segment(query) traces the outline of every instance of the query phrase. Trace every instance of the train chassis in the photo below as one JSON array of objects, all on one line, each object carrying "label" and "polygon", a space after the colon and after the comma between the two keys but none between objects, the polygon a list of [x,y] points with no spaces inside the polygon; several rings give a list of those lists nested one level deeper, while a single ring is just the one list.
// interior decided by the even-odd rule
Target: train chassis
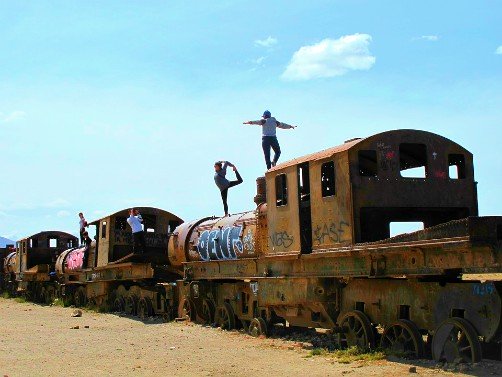
[{"label": "train chassis", "polygon": [[355,346],[365,349],[385,348],[396,354],[415,358],[432,357],[436,360],[474,362],[480,361],[483,355],[500,359],[501,285],[497,283],[429,281],[417,279],[379,279],[357,278],[348,279],[326,278],[264,278],[252,280],[220,281],[215,280],[179,281],[179,296],[178,315],[203,324],[215,324],[225,329],[245,328],[252,336],[267,335],[274,324],[280,323],[292,326],[329,329],[333,333],[337,346],[341,348]]}]

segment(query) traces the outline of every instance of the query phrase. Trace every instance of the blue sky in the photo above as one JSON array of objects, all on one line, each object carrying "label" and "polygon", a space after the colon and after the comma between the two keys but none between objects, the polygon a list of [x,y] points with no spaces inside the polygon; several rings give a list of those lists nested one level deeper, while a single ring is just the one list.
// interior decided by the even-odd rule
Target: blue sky
[{"label": "blue sky", "polygon": [[448,137],[473,152],[481,215],[501,215],[500,190],[502,179],[501,127],[502,111],[502,4],[498,1],[313,1],[258,1],[180,2],[168,1],[0,1],[0,167],[0,235],[14,239],[46,229],[59,229],[76,233],[79,210],[90,220],[128,206],[149,205],[164,208],[187,220],[222,212],[219,194],[212,180],[214,160],[228,159],[237,165],[246,183],[229,191],[230,212],[252,209],[256,177],[264,173],[259,127],[241,125],[244,120],[257,119],[266,108],[283,122],[298,125],[298,129],[278,131],[283,154],[281,161],[339,144],[352,137],[365,137],[388,129],[409,128],[426,130]]}]

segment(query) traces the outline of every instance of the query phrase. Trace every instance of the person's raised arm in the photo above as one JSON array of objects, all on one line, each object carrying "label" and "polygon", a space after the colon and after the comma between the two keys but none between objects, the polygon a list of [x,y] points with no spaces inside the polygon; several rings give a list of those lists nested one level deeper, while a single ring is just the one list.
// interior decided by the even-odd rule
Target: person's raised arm
[{"label": "person's raised arm", "polygon": [[282,122],[278,122],[277,120],[277,127],[283,129],[293,129],[297,127],[297,126],[290,125]]},{"label": "person's raised arm", "polygon": [[265,122],[265,120],[263,119],[260,120],[250,121],[243,122],[243,124],[254,125],[263,125]]}]

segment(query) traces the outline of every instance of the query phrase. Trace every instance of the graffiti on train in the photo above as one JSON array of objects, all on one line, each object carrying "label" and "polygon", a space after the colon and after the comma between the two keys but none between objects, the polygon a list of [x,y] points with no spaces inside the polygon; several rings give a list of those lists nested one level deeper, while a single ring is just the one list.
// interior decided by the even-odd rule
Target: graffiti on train
[{"label": "graffiti on train", "polygon": [[[244,253],[244,245],[240,238],[242,231],[242,226],[235,226],[214,230],[205,230],[200,236],[198,242],[197,249],[201,259],[205,261],[214,260],[236,259]],[[246,254],[254,251],[246,249]]]}]

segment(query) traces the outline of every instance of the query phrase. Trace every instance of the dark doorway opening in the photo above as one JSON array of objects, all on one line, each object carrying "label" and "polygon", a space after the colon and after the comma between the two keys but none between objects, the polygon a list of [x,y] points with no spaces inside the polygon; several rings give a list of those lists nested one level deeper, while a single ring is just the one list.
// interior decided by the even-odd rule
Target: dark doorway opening
[{"label": "dark doorway opening", "polygon": [[311,253],[312,249],[312,227],[311,212],[310,189],[309,166],[308,162],[298,165],[298,178],[299,212],[300,228],[301,248],[301,252],[305,254]]}]

